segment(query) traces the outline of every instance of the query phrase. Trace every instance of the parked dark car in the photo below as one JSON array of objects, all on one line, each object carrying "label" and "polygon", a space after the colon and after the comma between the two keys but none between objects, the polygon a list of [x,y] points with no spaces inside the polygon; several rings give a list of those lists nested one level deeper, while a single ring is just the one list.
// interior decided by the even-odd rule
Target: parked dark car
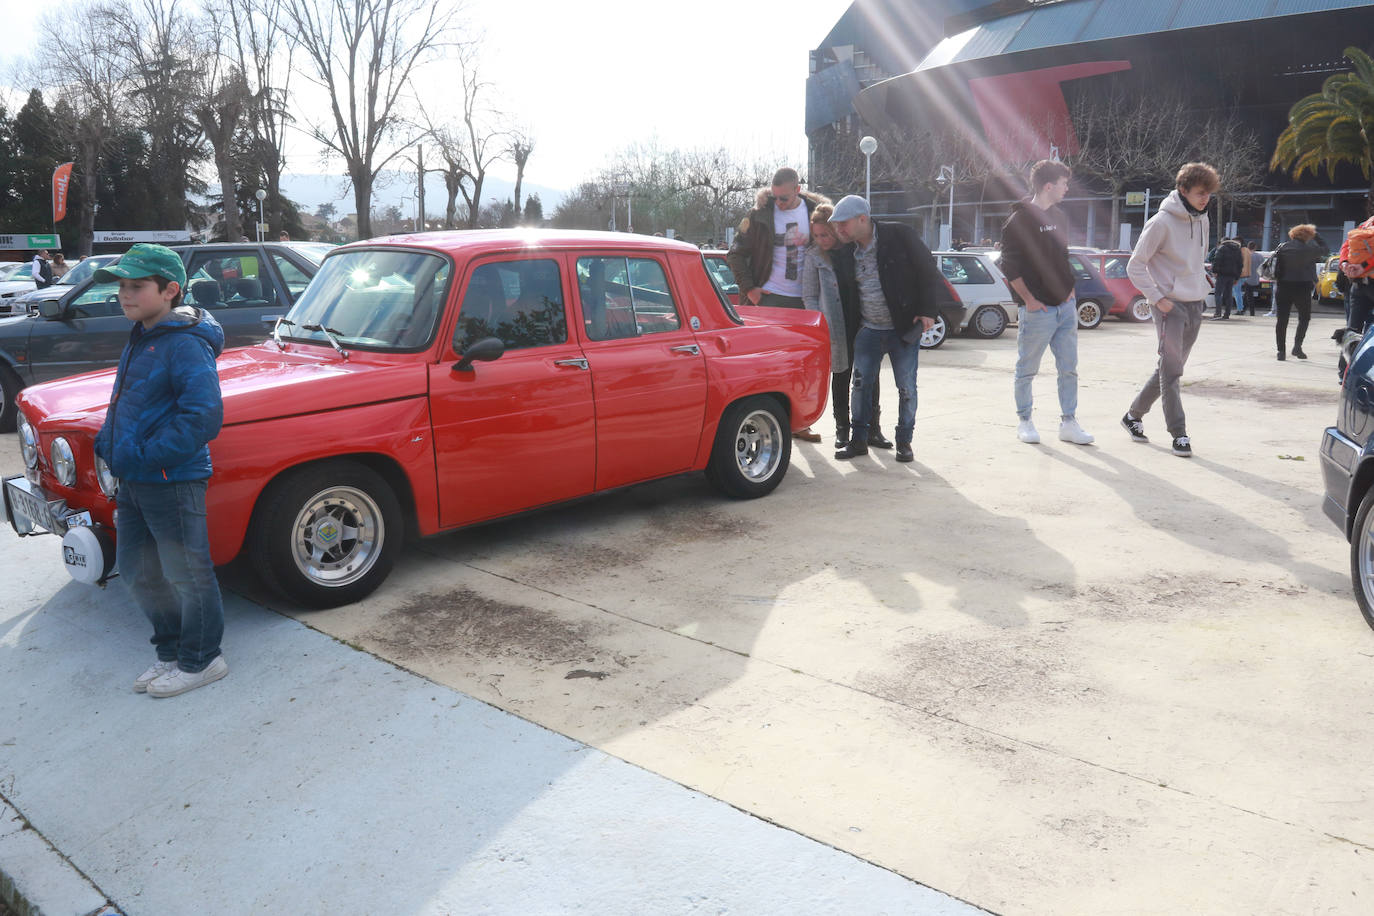
[{"label": "parked dark car", "polygon": [[[1069,262],[1075,276],[1075,293],[1078,311],[1078,325],[1080,329],[1093,329],[1098,327],[1109,312],[1116,307],[1117,297],[1108,286],[1096,268],[1088,263],[1077,252],[1069,251]],[[1000,261],[1001,251],[989,252]]]},{"label": "parked dark car", "polygon": [[[14,398],[24,386],[116,365],[132,326],[119,307],[117,282],[98,283],[91,277],[57,299],[38,302],[37,313],[0,320],[0,431],[13,431],[16,417]],[[329,246],[295,243],[175,245],[187,266],[188,281],[184,302],[210,310],[225,330],[225,348],[259,343],[268,337],[278,317],[283,317],[314,275]]]},{"label": "parked dark car", "polygon": [[118,260],[119,255],[105,254],[87,257],[73,264],[67,272],[50,286],[39,289],[33,289],[9,299],[0,299],[0,317],[6,317],[10,315],[23,315],[35,311],[40,301],[59,299],[90,278],[95,269]]},{"label": "parked dark car", "polygon": [[1350,565],[1354,596],[1367,623],[1374,628],[1374,434],[1374,335],[1368,335],[1352,357],[1341,388],[1336,424],[1324,431],[1320,453],[1325,493],[1323,510],[1340,528],[1350,542]]}]

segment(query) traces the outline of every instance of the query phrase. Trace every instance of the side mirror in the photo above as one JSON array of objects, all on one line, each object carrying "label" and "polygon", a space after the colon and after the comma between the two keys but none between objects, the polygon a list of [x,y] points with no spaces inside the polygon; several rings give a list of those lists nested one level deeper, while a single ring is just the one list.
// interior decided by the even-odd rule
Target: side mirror
[{"label": "side mirror", "polygon": [[61,300],[59,299],[46,299],[38,303],[38,313],[44,318],[50,320],[57,320],[62,318],[65,310]]},{"label": "side mirror", "polygon": [[453,371],[470,371],[473,362],[480,361],[493,361],[501,357],[504,353],[504,343],[496,337],[486,337],[477,341],[467,348],[460,359],[453,367]]}]

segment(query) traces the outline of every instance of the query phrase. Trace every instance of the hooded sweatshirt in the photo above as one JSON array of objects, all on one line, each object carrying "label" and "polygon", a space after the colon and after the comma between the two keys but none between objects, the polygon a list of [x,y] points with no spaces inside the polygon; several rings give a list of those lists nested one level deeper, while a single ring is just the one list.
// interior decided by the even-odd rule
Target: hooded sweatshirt
[{"label": "hooded sweatshirt", "polygon": [[104,423],[95,440],[95,450],[117,478],[140,482],[173,482],[207,479],[212,472],[208,443],[218,435],[223,417],[221,394],[215,359],[223,349],[224,331],[208,311],[181,305],[150,330],[135,322],[120,361]]},{"label": "hooded sweatshirt", "polygon": [[1204,267],[1208,247],[1209,223],[1206,213],[1195,215],[1189,211],[1176,189],[1163,200],[1156,215],[1148,220],[1136,245],[1127,267],[1128,277],[1153,306],[1166,297],[1175,302],[1202,302],[1210,290]]}]

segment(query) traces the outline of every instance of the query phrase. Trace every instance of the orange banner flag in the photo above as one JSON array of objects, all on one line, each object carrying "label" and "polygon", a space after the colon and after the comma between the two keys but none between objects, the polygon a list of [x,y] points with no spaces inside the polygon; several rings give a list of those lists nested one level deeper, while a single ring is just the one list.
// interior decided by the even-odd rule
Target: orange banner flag
[{"label": "orange banner flag", "polygon": [[58,166],[53,173],[53,189],[52,193],[53,223],[63,220],[66,214],[67,200],[71,174],[74,163],[68,162]]}]

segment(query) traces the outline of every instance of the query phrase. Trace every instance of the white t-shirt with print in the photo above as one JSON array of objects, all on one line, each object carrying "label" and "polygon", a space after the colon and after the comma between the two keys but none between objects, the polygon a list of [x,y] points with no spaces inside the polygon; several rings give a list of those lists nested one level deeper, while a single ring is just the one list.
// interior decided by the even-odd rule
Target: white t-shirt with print
[{"label": "white t-shirt with print", "polygon": [[792,297],[800,297],[802,293],[801,268],[805,249],[809,242],[809,229],[808,212],[804,202],[800,202],[789,211],[774,206],[774,239],[772,268],[769,279],[762,287],[765,292]]}]

